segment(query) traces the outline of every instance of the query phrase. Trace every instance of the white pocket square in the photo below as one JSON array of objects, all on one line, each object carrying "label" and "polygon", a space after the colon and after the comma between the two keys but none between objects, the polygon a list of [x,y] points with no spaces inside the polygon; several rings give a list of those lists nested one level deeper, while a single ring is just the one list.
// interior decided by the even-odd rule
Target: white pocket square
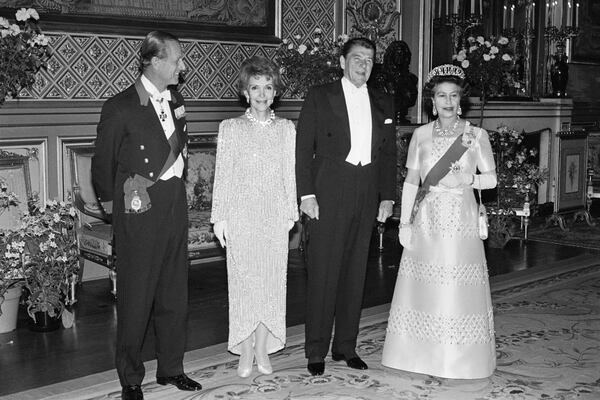
[{"label": "white pocket square", "polygon": [[384,124],[391,124],[393,122],[392,119],[388,118],[389,119],[385,119]]}]

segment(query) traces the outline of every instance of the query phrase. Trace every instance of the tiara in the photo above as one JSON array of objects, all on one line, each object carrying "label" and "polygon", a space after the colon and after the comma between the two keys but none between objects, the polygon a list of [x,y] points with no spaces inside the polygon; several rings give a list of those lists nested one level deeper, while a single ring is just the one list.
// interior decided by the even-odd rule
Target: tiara
[{"label": "tiara", "polygon": [[434,76],[455,76],[461,79],[465,79],[465,74],[463,70],[458,66],[450,64],[446,64],[435,67],[429,73],[425,82],[429,82]]}]

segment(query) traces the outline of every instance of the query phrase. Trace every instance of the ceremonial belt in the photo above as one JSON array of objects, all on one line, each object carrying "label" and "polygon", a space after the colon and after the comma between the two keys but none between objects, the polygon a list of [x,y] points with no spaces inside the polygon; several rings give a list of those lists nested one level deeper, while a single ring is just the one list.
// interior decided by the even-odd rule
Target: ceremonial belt
[{"label": "ceremonial belt", "polygon": [[467,149],[462,143],[463,134],[460,134],[444,154],[430,170],[418,190],[412,210],[409,222],[412,224],[420,206],[420,204],[430,190],[430,187],[437,185],[442,178],[447,175],[452,164],[460,159]]}]

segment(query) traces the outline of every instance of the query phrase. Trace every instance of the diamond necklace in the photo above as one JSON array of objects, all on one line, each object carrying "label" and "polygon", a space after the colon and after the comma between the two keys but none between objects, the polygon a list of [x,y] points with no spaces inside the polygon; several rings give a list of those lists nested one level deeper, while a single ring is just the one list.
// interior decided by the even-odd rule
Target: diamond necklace
[{"label": "diamond necklace", "polygon": [[245,112],[246,117],[252,122],[254,123],[254,122],[258,123],[262,126],[264,127],[265,126],[270,125],[275,118],[275,113],[272,109],[268,109],[270,110],[270,114],[268,119],[264,121],[259,121],[252,113],[250,108],[248,108]]},{"label": "diamond necklace", "polygon": [[458,126],[460,119],[458,116],[455,122],[451,128],[442,129],[439,121],[439,117],[434,123],[434,128],[438,136],[444,137],[451,136],[455,135],[457,133],[455,131]]}]

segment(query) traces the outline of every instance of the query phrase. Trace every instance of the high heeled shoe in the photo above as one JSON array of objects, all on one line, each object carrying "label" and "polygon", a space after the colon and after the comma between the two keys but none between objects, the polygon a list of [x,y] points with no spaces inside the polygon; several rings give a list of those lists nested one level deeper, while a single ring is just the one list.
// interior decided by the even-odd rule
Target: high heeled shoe
[{"label": "high heeled shoe", "polygon": [[250,376],[252,372],[252,368],[254,360],[254,356],[253,352],[249,352],[251,353],[241,354],[240,357],[237,372],[238,376],[242,378],[246,378]]},{"label": "high heeled shoe", "polygon": [[257,369],[260,373],[265,375],[269,375],[273,373],[273,369],[269,359],[268,354],[262,355],[255,354],[256,363],[257,365]]}]

